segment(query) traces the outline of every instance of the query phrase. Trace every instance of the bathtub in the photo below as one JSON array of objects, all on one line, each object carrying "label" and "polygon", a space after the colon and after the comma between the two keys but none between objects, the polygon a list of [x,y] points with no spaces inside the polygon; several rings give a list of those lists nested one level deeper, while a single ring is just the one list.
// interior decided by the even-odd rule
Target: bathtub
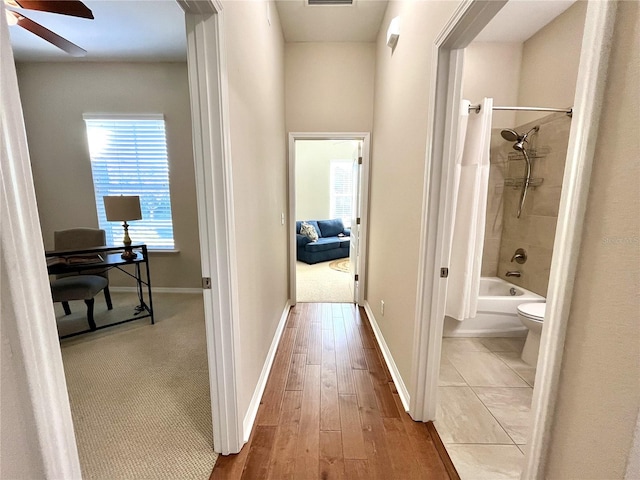
[{"label": "bathtub", "polygon": [[522,325],[517,315],[517,306],[523,303],[544,302],[544,297],[496,277],[482,277],[480,283],[480,293],[478,299],[477,314],[475,318],[470,318],[459,321],[449,317],[445,317],[444,330],[444,337],[513,336],[526,336],[527,328]]}]

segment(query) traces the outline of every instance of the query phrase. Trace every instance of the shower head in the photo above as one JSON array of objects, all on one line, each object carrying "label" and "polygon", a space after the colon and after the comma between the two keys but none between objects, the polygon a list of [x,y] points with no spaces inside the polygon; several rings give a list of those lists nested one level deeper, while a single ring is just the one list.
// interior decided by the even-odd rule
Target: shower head
[{"label": "shower head", "polygon": [[527,141],[528,136],[533,132],[539,131],[540,126],[535,126],[530,130],[526,133],[522,134],[518,134],[515,130],[509,129],[504,129],[501,131],[501,135],[504,139],[508,141],[512,141],[516,142],[513,146],[514,149],[518,151],[523,151],[524,146]]},{"label": "shower head", "polygon": [[519,137],[518,133],[515,131],[511,129],[504,129],[501,131],[501,135],[505,140],[510,141],[517,141]]}]

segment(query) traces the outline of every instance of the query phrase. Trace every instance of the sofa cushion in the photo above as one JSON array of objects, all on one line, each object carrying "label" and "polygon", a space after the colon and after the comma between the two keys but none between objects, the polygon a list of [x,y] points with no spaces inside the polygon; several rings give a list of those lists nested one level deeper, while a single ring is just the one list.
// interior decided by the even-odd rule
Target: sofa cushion
[{"label": "sofa cushion", "polygon": [[349,247],[350,245],[350,237],[348,236],[344,236],[346,237],[339,237],[340,239],[340,247]]},{"label": "sofa cushion", "polygon": [[309,252],[319,252],[334,249],[340,248],[340,240],[335,237],[333,238],[319,238],[317,241],[309,243],[305,246],[305,250]]},{"label": "sofa cushion", "polygon": [[318,232],[314,226],[306,222],[302,222],[300,233],[305,236],[309,238],[312,242],[318,240]]},{"label": "sofa cushion", "polygon": [[305,236],[300,234],[296,234],[297,248],[303,247],[311,241],[308,237]]},{"label": "sofa cushion", "polygon": [[341,219],[333,219],[329,220],[319,220],[317,223],[320,229],[321,237],[331,237],[336,236],[344,231],[344,227],[343,223]]}]

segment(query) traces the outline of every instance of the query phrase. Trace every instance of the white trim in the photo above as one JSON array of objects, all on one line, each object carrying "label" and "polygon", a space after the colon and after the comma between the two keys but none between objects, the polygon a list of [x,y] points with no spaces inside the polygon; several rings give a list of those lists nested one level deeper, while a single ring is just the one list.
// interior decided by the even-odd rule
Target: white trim
[{"label": "white trim", "polygon": [[[152,293],[164,293],[187,294],[202,294],[204,289],[200,288],[187,288],[165,287],[152,287]],[[110,286],[109,287],[110,293],[137,293],[137,287]]]},{"label": "white trim", "polygon": [[229,142],[229,110],[223,23],[223,13],[213,4],[217,14],[186,14],[188,57],[197,199],[201,256],[202,275],[212,279],[212,288],[203,291],[214,439],[214,451],[224,454],[238,453],[243,445],[243,428],[238,399],[237,369],[239,346],[239,310],[237,298],[237,274],[231,162]]},{"label": "white trim", "polygon": [[295,188],[295,140],[331,140],[335,139],[348,140],[361,140],[363,145],[362,152],[362,177],[360,187],[360,210],[361,214],[360,233],[358,245],[360,259],[358,263],[359,286],[357,304],[363,307],[365,300],[364,295],[366,288],[367,243],[369,214],[370,156],[370,132],[290,132],[288,136],[288,192],[289,200],[288,207],[289,229],[289,277],[290,281],[289,290],[290,302],[292,306],[296,304],[296,236],[295,227],[296,223],[295,202],[296,193]]},{"label": "white trim", "polygon": [[395,363],[394,359],[374,316],[373,311],[368,301],[364,301],[364,308],[378,344],[382,353],[388,369],[391,375],[402,403],[405,411],[409,412],[410,398],[410,394]]},{"label": "white trim", "polygon": [[267,382],[274,361],[278,346],[282,336],[292,304],[287,301],[277,327],[270,347],[264,362],[263,367],[247,411],[243,421],[243,430],[244,442],[246,443],[249,439],[256,417]]},{"label": "white trim", "polygon": [[124,121],[135,120],[160,120],[164,121],[165,117],[163,113],[149,114],[127,114],[107,113],[105,114],[89,113],[82,114],[83,120],[103,120],[116,121],[120,120]]},{"label": "white trim", "polygon": [[580,248],[601,109],[607,74],[609,54],[614,27],[617,2],[589,2],[587,8],[571,126],[549,282],[544,328],[542,334],[531,411],[532,424],[529,444],[521,479],[543,478],[548,456],[549,439],[554,416],[567,327]]},{"label": "white trim", "polygon": [[[34,440],[32,445],[15,458],[2,458],[4,472],[18,474],[18,468],[26,475],[37,475],[49,479],[81,479],[81,472],[59,342],[47,271],[26,134],[14,61],[5,15],[5,7],[3,2],[0,9],[0,107],[3,111],[0,132],[0,291],[2,342],[3,355],[13,358],[10,365],[3,364],[2,383],[13,378],[17,380],[12,389],[16,392],[15,400],[2,405],[4,416],[10,414],[8,410],[16,411],[16,401],[22,402],[23,417],[13,419],[16,427],[20,425],[25,437]],[[10,431],[2,429],[2,442],[11,442]]]},{"label": "white trim", "polygon": [[[564,342],[585,210],[608,56],[615,13],[615,2],[589,2],[587,12],[567,158],[547,301],[547,313],[542,340],[532,407],[532,433],[522,475],[524,479],[543,478],[548,454],[547,449],[557,393]],[[448,169],[441,169],[434,158],[443,158],[445,164],[451,167],[451,155],[446,153],[455,132],[453,120],[461,94],[459,79],[463,58],[452,50],[464,48],[487,23],[502,5],[497,3],[471,0],[462,4],[435,43],[437,64],[431,88],[431,97],[435,110],[429,130],[433,132],[433,144],[428,140],[421,245],[425,246],[420,255],[420,271],[413,372],[416,389],[410,412],[414,418],[425,421],[434,419],[437,402],[437,382],[447,282],[438,280],[437,267],[447,265],[450,251],[445,241],[450,233],[448,213],[450,208]]]}]

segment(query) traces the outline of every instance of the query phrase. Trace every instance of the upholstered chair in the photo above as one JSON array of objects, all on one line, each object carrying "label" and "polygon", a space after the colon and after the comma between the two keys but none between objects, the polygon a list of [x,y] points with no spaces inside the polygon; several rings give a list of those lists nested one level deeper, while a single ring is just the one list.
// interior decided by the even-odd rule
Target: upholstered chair
[{"label": "upholstered chair", "polygon": [[[94,270],[85,270],[80,273],[71,273],[57,275],[56,279],[51,281],[51,291],[54,302],[61,302],[66,315],[71,313],[68,301],[83,300],[87,306],[87,319],[90,327],[93,331],[96,327],[93,315],[94,307],[94,297],[103,290],[108,310],[113,309],[108,284],[108,274],[103,268]],[[80,250],[95,247],[104,246],[106,242],[105,231],[100,229],[86,228],[76,228],[54,232],[54,247],[56,251],[69,250]]]}]

